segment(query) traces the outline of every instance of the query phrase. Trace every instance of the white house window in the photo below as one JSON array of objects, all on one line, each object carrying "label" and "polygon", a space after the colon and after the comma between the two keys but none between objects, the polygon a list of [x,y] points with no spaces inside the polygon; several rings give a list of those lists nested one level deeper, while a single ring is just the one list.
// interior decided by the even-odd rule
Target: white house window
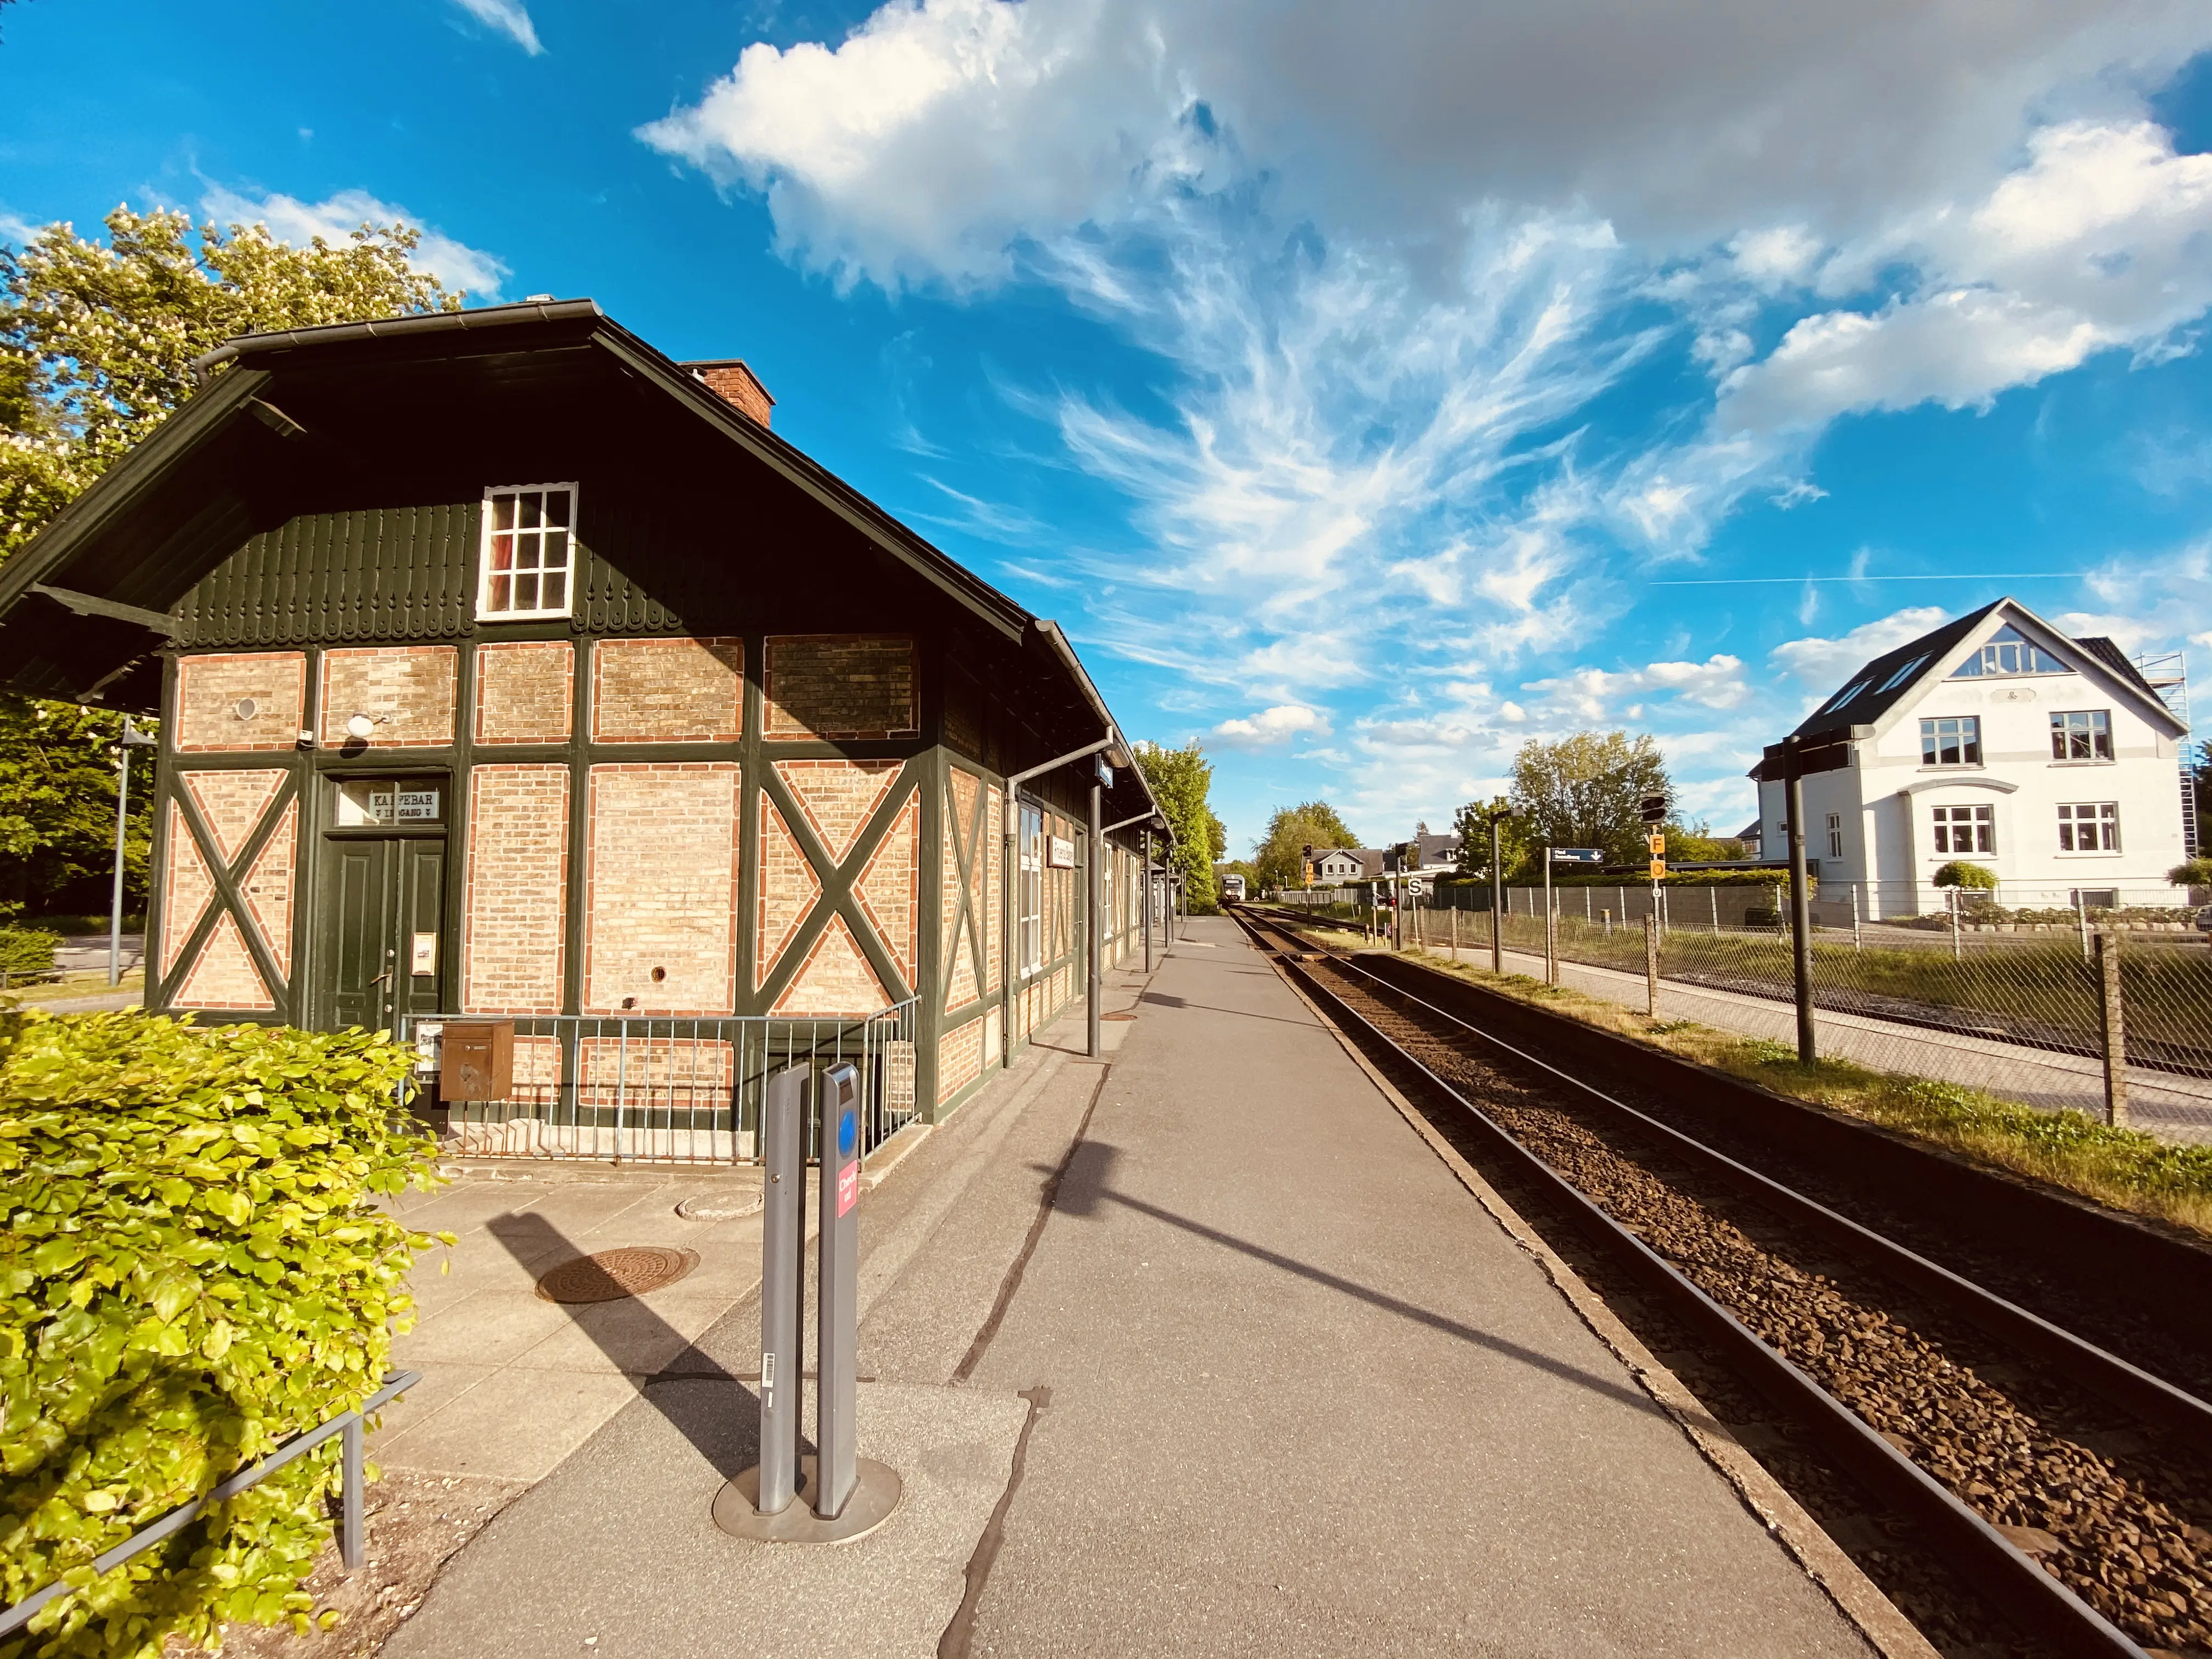
[{"label": "white house window", "polygon": [[575,483],[503,487],[486,490],[477,617],[511,619],[567,617],[571,612]]},{"label": "white house window", "polygon": [[2008,624],[2000,629],[1987,642],[1954,671],[1953,678],[2001,677],[2069,672],[2068,665],[2027,641]]},{"label": "white house window", "polygon": [[1020,806],[1018,849],[1020,872],[1018,916],[1018,974],[1025,977],[1037,972],[1042,965],[1042,898],[1044,851],[1042,809],[1025,802]]},{"label": "white house window", "polygon": [[1989,805],[1939,806],[1934,808],[1934,850],[1939,854],[1992,854],[1994,850],[1994,808]]},{"label": "white house window", "polygon": [[1923,765],[1979,765],[1982,759],[1978,717],[1923,719],[1920,723]]},{"label": "white house window", "polygon": [[2117,803],[2089,803],[2086,804],[2061,804],[2057,806],[2059,851],[2075,853],[2119,852]]},{"label": "white house window", "polygon": [[2055,712],[2050,715],[2052,758],[2061,761],[2113,760],[2114,754],[2109,711]]},{"label": "white house window", "polygon": [[1827,836],[1829,853],[1832,857],[1840,858],[1844,854],[1842,822],[1840,814],[1826,814]]}]

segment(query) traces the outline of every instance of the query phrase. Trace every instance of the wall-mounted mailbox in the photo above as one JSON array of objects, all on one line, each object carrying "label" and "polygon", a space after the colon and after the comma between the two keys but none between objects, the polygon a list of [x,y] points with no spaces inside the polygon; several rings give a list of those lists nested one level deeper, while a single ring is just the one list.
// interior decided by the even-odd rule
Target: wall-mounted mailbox
[{"label": "wall-mounted mailbox", "polygon": [[499,1102],[511,1097],[513,1091],[514,1027],[511,1020],[446,1021],[442,1030],[440,1095],[444,1101]]}]

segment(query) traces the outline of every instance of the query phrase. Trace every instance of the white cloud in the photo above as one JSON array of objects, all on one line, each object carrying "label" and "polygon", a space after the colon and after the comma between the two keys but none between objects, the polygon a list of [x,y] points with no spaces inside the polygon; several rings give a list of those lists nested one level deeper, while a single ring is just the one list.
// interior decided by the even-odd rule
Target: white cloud
[{"label": "white cloud", "polygon": [[1212,736],[1224,745],[1235,748],[1261,748],[1279,746],[1302,736],[1322,740],[1331,734],[1332,726],[1325,712],[1303,704],[1281,704],[1261,710],[1250,717],[1229,719],[1212,727]]},{"label": "white cloud", "polygon": [[[1340,742],[1350,789],[1377,803],[1464,783],[1492,762],[1443,757],[1396,775],[1438,685],[1547,657],[1535,694],[1453,713],[1474,752],[1556,718],[1559,700],[1753,717],[1741,677],[1693,659],[1620,672],[1554,666],[1630,608],[1617,559],[1692,556],[1741,500],[1817,502],[1814,439],[1838,414],[1934,401],[1965,408],[2108,349],[2172,353],[2212,301],[2205,157],[2181,156],[2144,117],[2144,92],[2212,39],[2203,0],[1873,0],[1856,9],[1726,0],[1685,10],[1607,0],[1386,0],[1282,17],[1254,0],[1164,9],[1144,0],[890,0],[842,40],[749,46],[708,88],[639,133],[661,152],[765,198],[786,255],[840,282],[975,292],[1004,283],[1043,283],[1158,358],[1139,403],[1119,404],[1078,367],[1052,388],[1008,394],[1052,427],[1066,458],[1130,502],[1129,548],[1062,559],[1105,647],[1249,710],[1363,700],[1381,714]],[[1696,385],[1638,429],[1604,400],[1632,368],[1686,343]],[[1858,665],[1895,617],[1836,639],[1790,641],[1775,665],[1809,679]]]},{"label": "white cloud", "polygon": [[319,236],[332,246],[342,246],[363,223],[415,225],[422,234],[410,262],[452,289],[465,289],[473,300],[496,300],[509,268],[495,255],[474,248],[423,226],[403,207],[381,201],[360,189],[342,191],[314,204],[275,191],[255,198],[225,186],[214,185],[202,198],[201,209],[219,223],[264,224],[279,240],[302,246]]},{"label": "white cloud", "polygon": [[1770,660],[1787,673],[1819,689],[1839,684],[1842,675],[1936,627],[1949,618],[1951,613],[1939,607],[1907,607],[1879,619],[1859,625],[1839,637],[1808,637],[1784,642],[1769,652]]},{"label": "white cloud", "polygon": [[1954,409],[1984,403],[1996,392],[2077,367],[2095,351],[2119,346],[2153,349],[2212,304],[2212,155],[2175,154],[2169,133],[2141,121],[2119,124],[2071,123],[2041,129],[2029,138],[2029,164],[2002,177],[1976,205],[1940,204],[1856,253],[1858,264],[1910,258],[1922,272],[1920,290],[1870,311],[1831,310],[1799,319],[1765,360],[1735,369],[1725,384],[1720,419],[1735,428],[1816,428],[1839,414],[1863,410],[1898,410],[1930,400]]},{"label": "white cloud", "polygon": [[518,0],[455,0],[456,4],[475,19],[507,35],[532,56],[542,55],[544,50],[539,40],[526,8]]},{"label": "white cloud", "polygon": [[1971,0],[1875,0],[1863,7],[1787,7],[1729,0],[1685,11],[1613,0],[1569,0],[1535,9],[1505,0],[1380,0],[1357,9],[1306,10],[1292,28],[1261,0],[1166,9],[1122,0],[892,0],[838,44],[752,45],[699,101],[641,131],[650,143],[768,191],[786,242],[820,264],[971,277],[1000,273],[1008,245],[1141,215],[1141,203],[1223,164],[1209,137],[1220,131],[1294,185],[1294,210],[1360,235],[1433,234],[1481,200],[1595,211],[1635,236],[1681,249],[1736,237],[1759,270],[1778,276],[1802,265],[1806,244],[1866,234],[1887,222],[1899,200],[1941,198],[2002,167],[2031,112],[2056,106],[2085,117],[2132,106],[2128,84],[2178,66],[2206,37],[2204,17],[2189,0],[2031,0],[1997,9]]},{"label": "white cloud", "polygon": [[[1597,723],[1620,717],[1622,701],[1640,693],[1665,693],[1710,710],[1730,710],[1747,702],[1751,692],[1742,676],[1742,660],[1730,654],[1716,653],[1705,662],[1658,661],[1638,671],[1609,672],[1590,667],[1578,668],[1569,674],[1525,683],[1522,689],[1542,694],[1540,706],[1547,714],[1583,723]],[[1626,711],[1630,719],[1641,718],[1645,710],[1638,707]]]}]

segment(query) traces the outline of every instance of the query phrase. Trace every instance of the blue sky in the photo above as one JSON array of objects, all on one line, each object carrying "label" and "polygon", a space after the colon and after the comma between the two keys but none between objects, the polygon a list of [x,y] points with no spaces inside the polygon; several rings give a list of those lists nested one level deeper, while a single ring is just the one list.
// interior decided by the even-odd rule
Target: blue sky
[{"label": "blue sky", "polygon": [[1590,726],[1656,732],[1692,811],[1731,831],[1754,810],[1744,767],[1861,659],[1997,592],[2137,650],[2185,648],[2212,676],[2212,379],[2202,338],[2212,292],[2212,15],[2202,4],[1887,0],[1838,9],[1724,0],[1674,14],[1626,0],[1392,0],[1291,11],[1248,0],[952,0],[853,7],[453,0],[179,7],[128,0],[25,0],[0,12],[0,237],[61,218],[88,234],[115,203],[173,205],[297,236],[400,213],[427,228],[424,263],[488,298],[587,295],[674,356],[745,356],[778,398],[778,429],[1073,636],[1133,735],[1206,743],[1237,852],[1277,805],[1325,796],[1372,842],[1497,791],[1521,742]]}]

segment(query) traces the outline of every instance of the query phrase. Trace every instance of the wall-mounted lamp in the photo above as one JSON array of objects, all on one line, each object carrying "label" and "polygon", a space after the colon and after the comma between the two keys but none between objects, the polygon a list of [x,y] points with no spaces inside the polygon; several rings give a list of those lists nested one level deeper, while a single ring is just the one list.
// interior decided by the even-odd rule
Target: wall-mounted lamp
[{"label": "wall-mounted lamp", "polygon": [[358,740],[366,740],[372,735],[377,722],[366,714],[356,714],[348,720],[345,728],[348,737]]},{"label": "wall-mounted lamp", "polygon": [[240,698],[234,705],[234,715],[241,721],[251,721],[258,713],[258,702],[251,696]]}]

